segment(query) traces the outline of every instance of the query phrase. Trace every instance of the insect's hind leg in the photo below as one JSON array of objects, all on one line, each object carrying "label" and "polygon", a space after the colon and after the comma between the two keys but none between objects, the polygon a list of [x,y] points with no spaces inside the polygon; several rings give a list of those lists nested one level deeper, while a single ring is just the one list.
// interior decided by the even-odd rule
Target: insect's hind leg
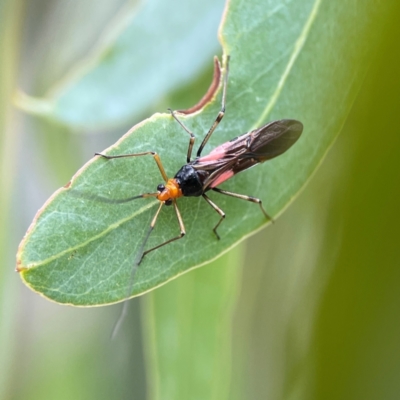
[{"label": "insect's hind leg", "polygon": [[269,219],[273,224],[274,220],[267,212],[266,212],[262,204],[262,200],[257,198],[245,195],[234,193],[216,188],[211,189],[219,193],[230,196],[236,198],[248,201],[259,204],[261,210],[267,219]]},{"label": "insect's hind leg", "polygon": [[229,64],[230,56],[228,56],[227,59],[226,64],[226,68],[223,86],[222,102],[221,109],[218,114],[213,124],[204,138],[197,152],[197,157],[200,157],[203,149],[206,144],[214,131],[223,118],[225,113],[226,99],[226,92],[227,84],[229,69]]},{"label": "insect's hind leg", "polygon": [[116,156],[110,155],[110,156],[100,153],[95,153],[95,156],[100,156],[107,159],[113,159],[120,158],[135,157],[147,155],[151,154],[156,162],[162,176],[166,183],[168,180],[168,178],[159,156],[156,152],[149,151],[147,152],[129,154],[115,155]]},{"label": "insect's hind leg", "polygon": [[220,216],[221,217],[219,221],[213,229],[213,231],[219,241],[220,237],[218,233],[217,234],[217,229],[222,222],[225,218],[225,213],[213,202],[212,202],[210,198],[204,194],[202,196],[206,201]]}]

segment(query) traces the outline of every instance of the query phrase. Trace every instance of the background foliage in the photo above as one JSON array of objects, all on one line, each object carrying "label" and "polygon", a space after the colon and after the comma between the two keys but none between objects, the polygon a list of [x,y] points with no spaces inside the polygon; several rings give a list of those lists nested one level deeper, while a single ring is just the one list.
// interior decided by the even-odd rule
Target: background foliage
[{"label": "background foliage", "polygon": [[[146,398],[217,398],[394,399],[399,391],[399,278],[397,205],[399,201],[399,136],[396,122],[400,85],[397,71],[400,55],[396,40],[400,32],[395,22],[400,10],[393,5],[390,14],[378,7],[373,10],[379,25],[358,44],[367,48],[369,70],[340,137],[307,187],[273,227],[259,233],[240,247],[211,264],[182,277],[132,303],[128,320],[117,341],[109,342],[110,327],[119,311],[118,306],[95,309],[69,308],[50,303],[22,287],[17,275],[12,272],[16,247],[36,211],[54,190],[69,180],[70,176],[97,150],[112,144],[130,125],[167,106],[178,108],[192,104],[201,96],[211,77],[211,56],[219,51],[215,34],[223,5],[206,16],[214,15],[215,25],[206,29],[214,39],[199,57],[184,86],[165,87],[135,115],[112,131],[83,136],[75,135],[83,128],[69,127],[54,120],[28,117],[9,105],[16,84],[27,93],[40,96],[56,81],[60,80],[86,54],[109,21],[119,21],[122,6],[134,15],[142,6],[119,1],[107,8],[93,7],[90,1],[79,7],[70,7],[70,3],[41,1],[34,4],[3,0],[0,7],[2,55],[0,121],[4,133],[1,137],[1,235],[0,250],[3,256],[0,284],[1,297],[0,334],[0,397],[5,398]],[[370,4],[355,2],[334,2],[359,16],[366,15]],[[317,81],[331,79],[335,65],[326,65],[325,71],[314,70],[311,58],[306,64]],[[349,89],[335,81],[334,89],[324,94],[327,103]],[[360,59],[339,53],[335,62],[344,64],[350,69]],[[320,22],[328,30],[342,21],[326,19]],[[332,49],[318,48],[315,57],[324,58]],[[31,105],[45,114],[49,104],[37,103]],[[316,113],[314,119],[330,121],[329,116]],[[354,39],[343,32],[341,43]],[[355,20],[353,24],[369,24],[367,20]],[[167,55],[160,64],[172,62]]]}]

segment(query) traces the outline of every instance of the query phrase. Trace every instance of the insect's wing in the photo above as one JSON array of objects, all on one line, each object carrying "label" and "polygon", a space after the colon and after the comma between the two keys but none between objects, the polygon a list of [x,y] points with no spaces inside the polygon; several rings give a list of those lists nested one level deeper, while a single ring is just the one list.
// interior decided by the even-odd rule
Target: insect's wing
[{"label": "insect's wing", "polygon": [[303,127],[301,122],[294,120],[278,120],[270,123],[262,127],[233,139],[221,145],[216,148],[206,156],[200,157],[192,162],[192,166],[197,169],[200,175],[203,170],[206,174],[202,182],[204,189],[217,186],[238,173],[252,167],[257,164],[273,158],[283,153],[291,147],[298,139],[302,133]]},{"label": "insect's wing", "polygon": [[303,130],[303,124],[297,120],[286,119],[274,121],[262,127],[250,132],[251,140],[249,151],[245,154],[245,158],[254,158],[260,163],[278,156],[288,150],[299,138]]}]

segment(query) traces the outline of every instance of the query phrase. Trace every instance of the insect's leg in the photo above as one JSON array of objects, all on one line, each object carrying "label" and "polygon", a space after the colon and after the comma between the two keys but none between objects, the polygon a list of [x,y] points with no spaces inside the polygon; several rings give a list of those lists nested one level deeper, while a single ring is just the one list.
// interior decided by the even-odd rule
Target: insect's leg
[{"label": "insect's leg", "polygon": [[[139,265],[143,259],[145,255],[152,251],[161,247],[171,242],[181,238],[185,235],[185,230],[181,216],[175,200],[173,200],[174,207],[181,231],[180,235],[146,251],[143,251],[150,236],[154,228],[161,209],[164,204],[165,203],[161,202],[147,232],[134,263],[130,278],[128,285],[128,289],[126,295],[127,300],[132,291],[134,282],[134,278]],[[114,338],[119,330],[122,323],[125,317],[127,312],[128,303],[129,302],[125,301],[122,307],[121,312],[118,319],[115,324],[112,333],[111,338]]]},{"label": "insect's leg", "polygon": [[95,155],[101,156],[107,159],[123,158],[130,157],[135,157],[147,155],[151,154],[156,162],[162,176],[166,183],[168,180],[168,178],[165,171],[160,158],[158,154],[156,152],[148,151],[150,152],[146,152],[131,154],[126,154],[111,156],[105,155],[101,153],[95,153]]},{"label": "insect's leg", "polygon": [[127,300],[129,297],[132,291],[134,283],[134,278],[136,274],[139,265],[144,255],[143,250],[153,229],[161,209],[164,204],[165,203],[161,202],[160,203],[159,207],[151,223],[147,233],[140,248],[133,265],[128,285],[124,303],[121,309],[120,314],[112,330],[111,339],[114,339],[120,328],[126,316],[128,308],[128,304]]},{"label": "insect's leg", "polygon": [[214,131],[222,119],[224,115],[225,111],[226,97],[226,92],[228,76],[229,68],[229,61],[230,57],[228,55],[226,63],[226,68],[223,86],[222,102],[221,109],[218,114],[216,119],[207,134],[204,138],[197,152],[197,157],[200,157],[203,149],[206,144]]},{"label": "insect's leg", "polygon": [[219,193],[233,197],[241,199],[255,203],[259,204],[261,210],[265,216],[267,218],[272,222],[274,222],[274,219],[267,213],[262,205],[262,200],[260,199],[245,195],[234,193],[216,188],[211,189]]},{"label": "insect's leg", "polygon": [[212,202],[210,198],[204,194],[202,196],[206,201],[220,216],[221,217],[219,221],[215,227],[214,226],[213,231],[218,239],[220,239],[220,237],[218,233],[217,234],[217,229],[221,223],[224,219],[225,218],[225,214],[216,204]]},{"label": "insect's leg", "polygon": [[[180,235],[166,241],[144,252],[143,253],[138,264],[140,264],[144,256],[152,251],[153,251],[174,241],[180,239],[186,234],[185,229],[181,215],[177,206],[176,201],[177,200],[173,199],[173,203],[176,214],[180,228]],[[153,229],[157,219],[161,206],[160,207],[151,224],[150,230],[147,237],[147,239]],[[163,203],[160,204],[163,205]]]},{"label": "insect's leg", "polygon": [[178,119],[173,110],[169,108],[168,110],[170,111],[172,116],[181,126],[190,136],[190,138],[187,155],[187,163],[189,163],[191,158],[192,151],[195,139],[195,137],[193,133]]}]

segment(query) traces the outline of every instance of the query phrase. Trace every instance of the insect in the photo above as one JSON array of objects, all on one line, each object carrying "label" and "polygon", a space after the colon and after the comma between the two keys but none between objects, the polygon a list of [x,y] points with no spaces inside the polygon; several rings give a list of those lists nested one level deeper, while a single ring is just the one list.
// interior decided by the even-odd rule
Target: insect
[{"label": "insect", "polygon": [[[223,86],[222,103],[221,108],[214,122],[201,143],[195,158],[191,160],[195,137],[193,133],[179,120],[174,111],[170,109],[171,115],[190,136],[187,154],[187,163],[183,165],[173,178],[168,178],[158,153],[151,151],[132,154],[126,154],[110,156],[99,153],[94,154],[107,159],[111,159],[152,155],[165,182],[158,185],[155,193],[146,193],[130,198],[129,200],[141,198],[154,197],[159,200],[160,204],[151,222],[148,232],[142,245],[137,265],[141,263],[144,256],[157,249],[181,238],[185,235],[185,227],[176,200],[182,196],[193,197],[202,196],[207,203],[219,214],[220,218],[213,231],[218,239],[220,239],[217,229],[225,218],[225,213],[207,196],[207,192],[212,191],[239,199],[257,203],[266,218],[272,220],[265,210],[260,199],[245,195],[234,193],[218,188],[218,186],[238,173],[277,156],[289,149],[299,138],[303,129],[302,123],[296,120],[288,119],[274,121],[254,130],[237,137],[217,147],[205,156],[201,156],[203,150],[208,141],[225,114],[226,91],[228,79],[229,58],[228,56]],[[180,234],[156,246],[144,251],[148,239],[155,225],[163,205],[173,206],[177,217],[180,229]]]}]

